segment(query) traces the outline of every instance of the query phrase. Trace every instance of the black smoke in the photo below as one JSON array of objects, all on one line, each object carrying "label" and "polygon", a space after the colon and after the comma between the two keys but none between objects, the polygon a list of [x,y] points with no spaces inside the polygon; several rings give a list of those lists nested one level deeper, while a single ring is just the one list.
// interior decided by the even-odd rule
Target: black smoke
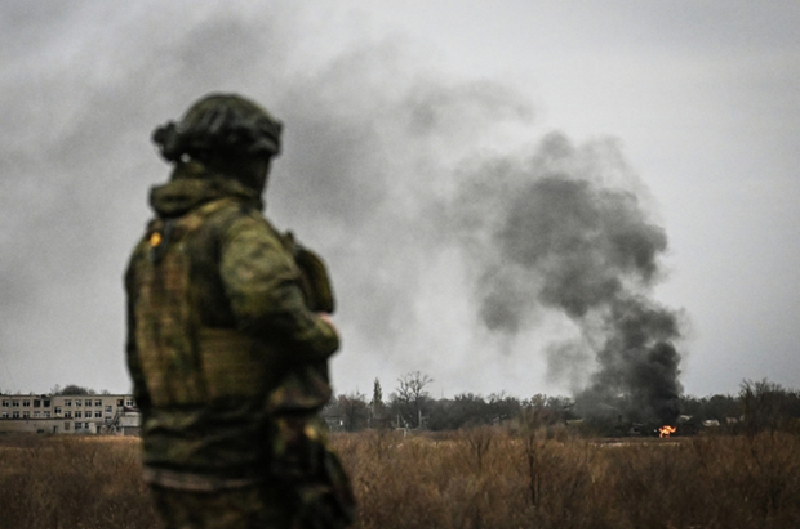
[{"label": "black smoke", "polygon": [[[529,154],[483,163],[469,176],[457,203],[471,205],[454,212],[475,265],[480,318],[485,327],[497,333],[513,335],[532,322],[534,314],[558,312],[577,326],[579,336],[551,343],[547,350],[551,378],[567,378],[573,385],[585,414],[618,409],[620,400],[626,404],[619,412],[635,419],[674,424],[678,413],[676,400],[682,388],[678,380],[680,356],[674,344],[681,338],[677,314],[652,299],[652,288],[661,278],[659,258],[667,249],[666,231],[651,220],[636,190],[635,181],[614,144],[592,144],[576,147],[563,133],[551,133]],[[495,189],[487,194],[488,185]]]}]

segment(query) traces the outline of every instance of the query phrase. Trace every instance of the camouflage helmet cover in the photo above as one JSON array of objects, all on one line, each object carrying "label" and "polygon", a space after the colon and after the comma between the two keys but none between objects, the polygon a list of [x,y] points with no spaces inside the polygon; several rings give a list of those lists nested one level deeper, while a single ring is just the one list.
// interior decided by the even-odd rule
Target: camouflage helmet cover
[{"label": "camouflage helmet cover", "polygon": [[178,123],[170,121],[154,130],[151,138],[159,149],[161,155],[167,162],[178,162],[185,155],[196,159],[210,153],[237,156],[273,157],[280,153],[280,138],[283,124],[258,104],[237,94],[229,93],[211,93],[201,98],[192,104]]}]

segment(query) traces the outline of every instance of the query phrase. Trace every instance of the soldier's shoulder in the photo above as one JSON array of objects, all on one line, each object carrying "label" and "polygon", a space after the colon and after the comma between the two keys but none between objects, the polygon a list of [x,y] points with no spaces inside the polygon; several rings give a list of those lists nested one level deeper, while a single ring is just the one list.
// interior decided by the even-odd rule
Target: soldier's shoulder
[{"label": "soldier's shoulder", "polygon": [[209,221],[224,238],[230,239],[242,235],[280,239],[281,235],[270,220],[265,217],[261,211],[243,204],[234,202],[225,204],[216,211],[209,217]]}]

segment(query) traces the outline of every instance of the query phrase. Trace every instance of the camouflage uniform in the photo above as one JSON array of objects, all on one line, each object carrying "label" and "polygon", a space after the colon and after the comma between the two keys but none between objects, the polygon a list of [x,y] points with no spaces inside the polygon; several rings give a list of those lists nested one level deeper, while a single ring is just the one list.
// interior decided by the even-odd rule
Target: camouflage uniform
[{"label": "camouflage uniform", "polygon": [[[317,414],[331,396],[327,362],[340,346],[336,330],[316,313],[333,311],[333,297],[321,259],[295,242],[291,235],[278,232],[263,215],[262,195],[269,160],[279,151],[280,124],[254,103],[235,95],[214,95],[198,100],[179,124],[169,123],[153,133],[164,158],[176,165],[168,183],[151,189],[150,204],[156,214],[131,256],[125,276],[128,316],[126,357],[142,419],[144,477],[154,493],[157,507],[168,528],[345,527],[352,519],[353,497],[345,473],[327,446],[325,429]],[[236,172],[244,159],[267,169]]]}]

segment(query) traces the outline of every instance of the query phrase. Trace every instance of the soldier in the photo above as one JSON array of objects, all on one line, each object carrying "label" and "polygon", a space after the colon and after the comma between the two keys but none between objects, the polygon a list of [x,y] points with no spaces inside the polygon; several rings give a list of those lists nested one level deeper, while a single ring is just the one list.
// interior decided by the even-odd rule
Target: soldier
[{"label": "soldier", "polygon": [[296,243],[291,233],[281,234],[263,215],[263,198],[272,159],[279,154],[282,124],[256,103],[235,94],[209,94],[193,104],[178,123],[170,122],[154,130],[152,138],[163,158],[174,166],[168,183],[151,188],[149,199],[155,214],[132,253],[125,276],[127,303],[126,358],[142,420],[144,476],[166,528],[345,527],[352,521],[354,502],[349,482],[336,456],[328,448],[325,430],[318,413],[331,396],[327,360],[339,349],[339,336],[329,317],[335,306],[324,262],[313,252]]}]

